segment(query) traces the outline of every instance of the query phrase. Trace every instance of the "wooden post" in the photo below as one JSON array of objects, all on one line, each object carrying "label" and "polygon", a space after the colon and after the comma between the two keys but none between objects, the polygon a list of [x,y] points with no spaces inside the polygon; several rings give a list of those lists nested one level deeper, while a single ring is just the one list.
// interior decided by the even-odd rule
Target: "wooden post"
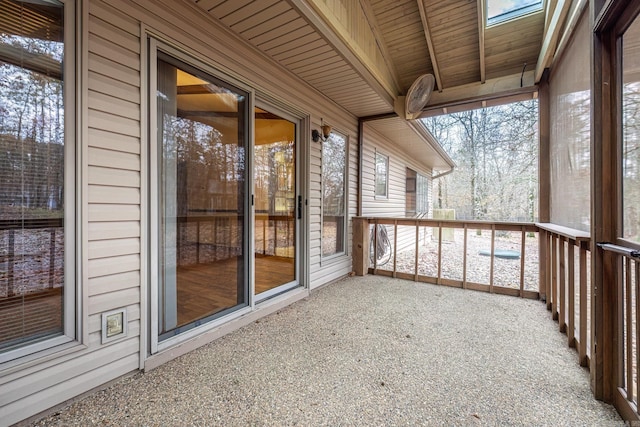
[{"label": "wooden post", "polygon": [[551,234],[551,278],[550,282],[551,290],[551,305],[552,317],[554,320],[558,320],[558,301],[557,297],[558,263],[558,240],[555,235]]},{"label": "wooden post", "polygon": [[538,239],[539,253],[539,289],[540,297],[546,304],[548,310],[551,310],[551,302],[549,278],[551,269],[550,258],[549,233],[545,230],[539,229]]},{"label": "wooden post", "polygon": [[437,280],[437,284],[441,284],[442,260],[442,223],[438,221],[438,261]]},{"label": "wooden post", "polygon": [[[550,96],[548,79],[549,77],[549,72],[545,71],[539,84],[539,90],[538,94],[539,102],[538,106],[539,122],[539,148],[538,171],[539,176],[538,213],[539,221],[543,223],[551,222],[550,207],[550,190],[551,186],[550,163],[551,159],[550,154],[550,133],[551,129],[550,108]],[[539,243],[539,294],[541,299],[545,301],[547,305],[547,309],[551,309],[550,284],[549,280],[551,267],[549,255],[549,232],[540,230],[538,235]]]},{"label": "wooden post", "polygon": [[588,361],[587,354],[587,322],[588,318],[587,285],[587,250],[585,242],[581,242],[580,246],[579,263],[579,276],[580,298],[580,303],[579,307],[580,315],[580,327],[579,350],[579,361],[581,366],[587,366]]},{"label": "wooden post", "polygon": [[365,218],[352,218],[353,233],[352,256],[352,269],[356,275],[361,276],[368,274],[369,260],[369,240],[370,236],[369,225],[369,221]]},{"label": "wooden post", "polygon": [[394,244],[393,249],[394,251],[393,256],[393,272],[392,274],[393,278],[397,278],[397,239],[398,233],[397,226],[398,228],[397,221],[398,220],[394,220]]},{"label": "wooden post", "polygon": [[414,268],[414,281],[418,282],[419,272],[419,222],[417,219],[415,224],[416,228],[416,242],[415,247]]},{"label": "wooden post", "polygon": [[489,289],[489,293],[493,293],[494,277],[494,273],[495,239],[495,224],[492,224],[491,231],[491,237],[490,260],[490,268]]},{"label": "wooden post", "polygon": [[568,264],[568,326],[567,330],[568,342],[569,347],[575,347],[575,274],[575,256],[574,247],[575,241],[569,239],[568,244],[568,258],[567,256]]},{"label": "wooden post", "polygon": [[466,289],[467,285],[467,256],[468,234],[468,226],[465,222],[464,227],[464,237],[463,252],[464,250],[463,257],[463,288]]},{"label": "wooden post", "polygon": [[559,248],[559,328],[560,332],[566,332],[566,268],[565,245],[565,238],[561,236],[558,240]]},{"label": "wooden post", "polygon": [[520,272],[520,277],[519,296],[522,297],[524,296],[524,292],[525,270],[525,257],[526,253],[525,249],[526,245],[526,235],[525,228],[523,225],[521,233],[521,252],[520,257],[521,255]]},{"label": "wooden post", "polygon": [[[608,21],[599,16],[605,5],[603,0],[589,1],[591,29],[598,24],[599,28],[591,33],[592,46],[591,51],[592,64],[591,77],[592,108],[591,121],[591,211],[592,311],[591,320],[592,356],[590,365],[592,390],[596,399],[612,403],[619,383],[619,347],[621,346],[619,324],[619,306],[616,257],[606,253],[596,246],[596,242],[613,242],[617,237],[618,178],[617,171],[618,152],[617,135],[618,131],[617,68],[616,36],[611,28],[602,27]],[[617,18],[609,15],[613,19]]]}]

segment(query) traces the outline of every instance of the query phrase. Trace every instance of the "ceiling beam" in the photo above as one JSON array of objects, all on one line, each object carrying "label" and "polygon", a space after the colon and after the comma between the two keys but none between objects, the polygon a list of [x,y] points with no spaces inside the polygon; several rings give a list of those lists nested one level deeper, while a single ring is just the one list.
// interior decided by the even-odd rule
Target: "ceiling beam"
[{"label": "ceiling beam", "polygon": [[553,14],[557,5],[558,0],[546,0],[545,7],[545,24],[544,31],[545,35],[548,30]]},{"label": "ceiling beam", "polygon": [[425,36],[427,43],[431,61],[432,66],[437,86],[439,91],[441,91],[444,89],[441,78],[436,56],[434,49],[432,38],[430,32],[423,0],[417,0],[419,10]]},{"label": "ceiling beam", "polygon": [[485,4],[486,4],[485,0],[477,0],[478,18],[479,47],[480,71],[480,79],[481,83],[485,83],[486,77],[485,54],[485,24],[486,20],[485,15]]},{"label": "ceiling beam", "polygon": [[570,40],[582,14],[587,9],[588,1],[586,0],[577,0],[577,4],[574,8],[571,15],[567,19],[566,25],[557,47],[556,52],[552,61],[551,67],[553,67],[554,62],[560,57],[562,56],[564,50],[569,43]]},{"label": "ceiling beam", "polygon": [[538,58],[535,73],[535,83],[539,82],[545,69],[550,66],[554,56],[562,27],[570,8],[571,4],[571,0],[559,0],[553,13],[551,20],[545,33],[541,49]]},{"label": "ceiling beam", "polygon": [[434,92],[424,110],[429,110],[437,108],[445,108],[477,101],[488,100],[523,93],[529,93],[537,91],[537,87],[534,83],[534,70],[526,71],[523,75],[519,73],[497,78],[487,80],[484,84],[478,82],[446,89],[441,92]]}]

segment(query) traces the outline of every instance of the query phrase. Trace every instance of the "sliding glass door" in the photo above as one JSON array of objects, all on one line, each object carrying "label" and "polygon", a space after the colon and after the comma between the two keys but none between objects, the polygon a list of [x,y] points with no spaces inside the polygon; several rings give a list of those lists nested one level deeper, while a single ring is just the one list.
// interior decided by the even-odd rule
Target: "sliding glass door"
[{"label": "sliding glass door", "polygon": [[201,71],[171,56],[157,52],[157,82],[158,190],[158,336],[160,341],[183,332],[234,310],[248,305],[248,278],[246,210],[248,206],[246,166],[249,114],[248,93]]},{"label": "sliding glass door", "polygon": [[254,229],[255,293],[258,300],[274,295],[297,285],[297,250],[298,228],[301,199],[298,198],[297,173],[296,163],[297,159],[297,128],[295,120],[285,118],[282,113],[276,114],[266,109],[255,108],[255,119],[254,170],[255,224]]}]

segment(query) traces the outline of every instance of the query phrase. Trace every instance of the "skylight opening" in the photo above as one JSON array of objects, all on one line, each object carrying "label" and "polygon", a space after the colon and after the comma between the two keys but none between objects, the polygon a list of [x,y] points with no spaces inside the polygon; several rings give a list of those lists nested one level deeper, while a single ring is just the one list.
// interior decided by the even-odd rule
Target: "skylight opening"
[{"label": "skylight opening", "polygon": [[499,24],[518,18],[531,13],[537,12],[543,9],[543,0],[487,0],[487,26]]}]

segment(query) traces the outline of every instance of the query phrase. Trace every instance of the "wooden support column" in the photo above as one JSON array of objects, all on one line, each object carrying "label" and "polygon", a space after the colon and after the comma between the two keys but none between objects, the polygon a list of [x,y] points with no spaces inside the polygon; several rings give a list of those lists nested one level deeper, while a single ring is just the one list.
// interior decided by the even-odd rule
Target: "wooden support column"
[{"label": "wooden support column", "polygon": [[[538,162],[539,186],[539,221],[545,223],[551,222],[550,205],[550,98],[548,78],[549,74],[547,70],[543,75],[542,79],[539,86],[539,158]],[[539,254],[540,258],[539,267],[539,289],[540,299],[546,301],[548,308],[551,308],[549,291],[550,287],[549,281],[551,264],[549,262],[549,233],[545,231],[540,231],[539,238]]]},{"label": "wooden support column", "polygon": [[595,30],[592,34],[592,73],[591,162],[591,187],[592,195],[591,224],[592,284],[591,303],[592,310],[591,321],[592,354],[590,367],[592,391],[597,399],[612,403],[616,392],[619,378],[619,347],[621,347],[619,329],[619,302],[616,275],[616,260],[597,246],[597,242],[611,242],[616,240],[617,204],[617,132],[616,71],[614,65],[616,54],[615,35],[613,29],[614,20],[603,23],[599,15],[606,5],[603,0],[590,1],[590,21]]},{"label": "wooden support column", "polygon": [[369,260],[369,238],[370,240],[369,221],[365,218],[353,218],[352,221],[353,233],[352,256],[352,269],[356,275],[361,276],[368,274]]}]

